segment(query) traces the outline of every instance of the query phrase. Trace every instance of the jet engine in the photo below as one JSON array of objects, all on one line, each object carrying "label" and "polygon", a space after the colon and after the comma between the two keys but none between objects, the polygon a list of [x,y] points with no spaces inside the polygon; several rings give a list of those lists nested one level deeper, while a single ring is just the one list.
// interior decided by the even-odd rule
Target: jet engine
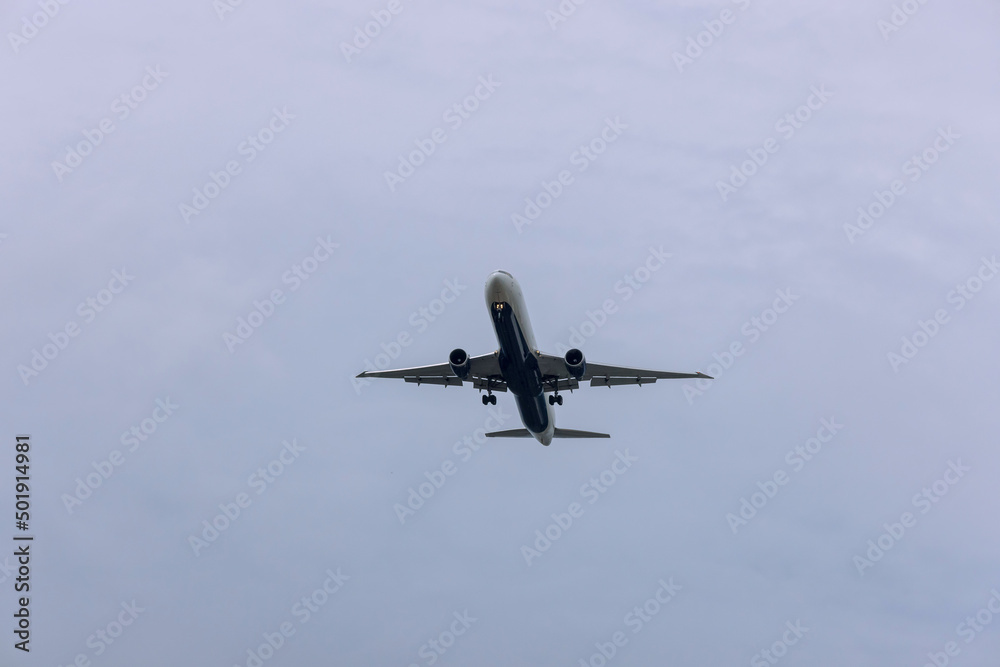
[{"label": "jet engine", "polygon": [[449,362],[452,370],[456,376],[463,380],[467,379],[469,374],[471,365],[469,356],[462,348],[456,348],[449,354]]},{"label": "jet engine", "polygon": [[564,359],[567,372],[574,378],[579,379],[584,375],[586,364],[583,352],[578,349],[574,348],[567,351]]}]

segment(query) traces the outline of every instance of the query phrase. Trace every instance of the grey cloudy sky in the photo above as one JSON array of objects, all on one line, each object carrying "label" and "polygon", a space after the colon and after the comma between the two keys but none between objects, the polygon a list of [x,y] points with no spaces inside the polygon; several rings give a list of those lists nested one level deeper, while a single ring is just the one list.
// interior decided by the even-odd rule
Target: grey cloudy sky
[{"label": "grey cloudy sky", "polygon": [[[19,0],[3,4],[0,275],[7,315],[2,323],[3,506],[13,513],[14,434],[32,434],[32,642],[29,656],[13,648],[13,560],[2,561],[4,665],[621,665],[856,665],[993,664],[1000,651],[997,491],[997,215],[1000,7],[987,0],[815,3],[768,0],[620,4],[550,2],[258,2],[95,3]],[[471,390],[352,380],[368,363],[407,366],[442,362],[456,346],[478,355],[496,348],[481,292],[487,274],[500,267],[519,278],[542,350],[578,343],[591,361],[715,374],[714,382],[579,390],[556,413],[561,427],[611,432],[610,441],[475,440],[491,415]],[[511,396],[501,394],[493,419],[519,427]]]}]

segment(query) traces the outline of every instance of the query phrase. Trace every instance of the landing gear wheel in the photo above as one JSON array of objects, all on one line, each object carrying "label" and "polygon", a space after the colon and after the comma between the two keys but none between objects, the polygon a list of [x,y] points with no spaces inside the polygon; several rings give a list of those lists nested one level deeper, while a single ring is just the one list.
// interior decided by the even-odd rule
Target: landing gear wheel
[{"label": "landing gear wheel", "polygon": [[563,406],[563,397],[561,396],[556,396],[556,403],[561,406],[562,404]]},{"label": "landing gear wheel", "polygon": [[491,395],[488,397],[489,401],[492,405],[496,405],[497,401],[497,399],[495,395]]},{"label": "landing gear wheel", "polygon": [[555,405],[557,400],[555,396],[551,395],[549,395],[548,399],[549,405]]},{"label": "landing gear wheel", "polygon": [[490,404],[492,396],[483,395],[482,398],[481,396],[483,405],[487,405]]}]

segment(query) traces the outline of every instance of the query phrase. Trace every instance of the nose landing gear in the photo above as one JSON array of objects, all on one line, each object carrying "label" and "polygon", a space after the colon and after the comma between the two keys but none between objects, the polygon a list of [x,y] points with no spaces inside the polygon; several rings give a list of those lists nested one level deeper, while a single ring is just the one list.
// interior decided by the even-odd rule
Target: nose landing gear
[{"label": "nose landing gear", "polygon": [[563,397],[557,394],[553,394],[548,397],[549,404],[552,405],[557,405],[555,404],[562,405],[563,403]]}]

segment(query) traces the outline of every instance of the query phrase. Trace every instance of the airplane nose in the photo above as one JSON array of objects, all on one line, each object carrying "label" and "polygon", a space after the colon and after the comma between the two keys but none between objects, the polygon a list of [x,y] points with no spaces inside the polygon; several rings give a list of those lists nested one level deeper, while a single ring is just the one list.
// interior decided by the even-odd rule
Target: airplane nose
[{"label": "airplane nose", "polygon": [[505,280],[510,275],[505,272],[496,271],[487,278],[485,286],[485,295],[488,306],[494,302],[503,300],[502,296],[504,292]]}]

